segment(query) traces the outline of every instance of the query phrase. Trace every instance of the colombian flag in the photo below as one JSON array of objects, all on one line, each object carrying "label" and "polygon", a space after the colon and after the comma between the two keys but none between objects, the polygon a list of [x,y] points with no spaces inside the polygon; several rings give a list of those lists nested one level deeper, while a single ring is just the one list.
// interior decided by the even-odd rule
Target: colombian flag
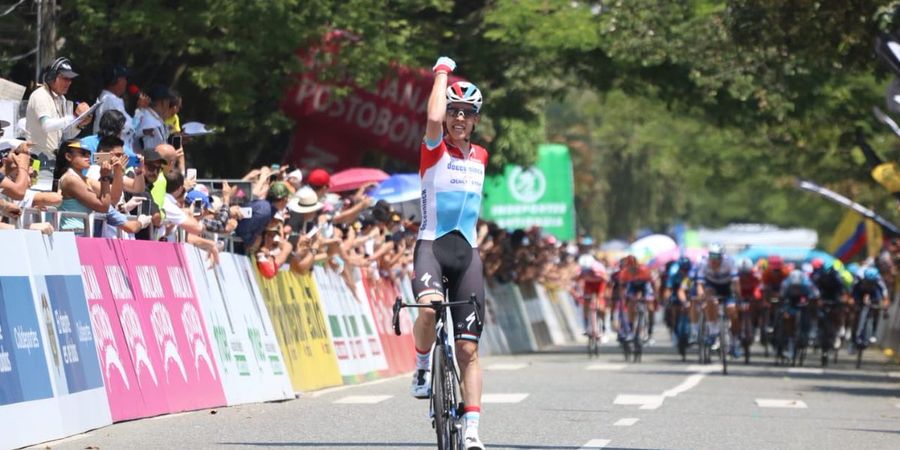
[{"label": "colombian flag", "polygon": [[835,257],[845,263],[849,261],[864,251],[870,255],[875,255],[880,251],[883,237],[880,226],[872,221],[866,219],[861,215],[851,210],[847,212],[839,224],[832,237],[828,249]]}]

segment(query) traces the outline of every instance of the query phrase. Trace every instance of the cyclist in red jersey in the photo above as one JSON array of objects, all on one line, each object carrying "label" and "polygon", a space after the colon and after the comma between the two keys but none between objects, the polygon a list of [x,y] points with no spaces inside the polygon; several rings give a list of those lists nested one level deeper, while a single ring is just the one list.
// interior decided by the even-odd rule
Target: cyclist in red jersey
[{"label": "cyclist in red jersey", "polygon": [[[607,288],[608,276],[605,266],[598,261],[594,261],[589,267],[583,268],[578,280],[581,296],[584,314],[584,319],[586,334],[593,332],[599,337],[603,336],[605,330],[602,330],[606,307],[605,293]],[[594,324],[597,325],[595,329]]]},{"label": "cyclist in red jersey", "polygon": [[762,293],[764,298],[768,301],[778,296],[783,282],[789,276],[790,270],[784,263],[783,259],[777,255],[773,255],[768,260],[768,264],[762,275]]}]

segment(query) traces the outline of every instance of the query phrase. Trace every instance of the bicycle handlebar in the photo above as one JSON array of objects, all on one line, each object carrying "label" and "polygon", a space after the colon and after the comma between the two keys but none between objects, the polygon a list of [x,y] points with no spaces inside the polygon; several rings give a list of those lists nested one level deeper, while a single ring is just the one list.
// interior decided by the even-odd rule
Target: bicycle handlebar
[{"label": "bicycle handlebar", "polygon": [[[441,308],[465,305],[475,305],[477,297],[473,293],[468,301],[452,301],[448,302],[442,301],[433,301],[429,304],[405,304],[400,297],[396,298],[392,309],[393,313],[392,320],[392,324],[395,335],[400,336],[401,332],[399,322],[399,313],[402,308],[428,308],[436,311]],[[483,323],[477,308],[477,306],[474,311],[479,327],[483,326]]]}]

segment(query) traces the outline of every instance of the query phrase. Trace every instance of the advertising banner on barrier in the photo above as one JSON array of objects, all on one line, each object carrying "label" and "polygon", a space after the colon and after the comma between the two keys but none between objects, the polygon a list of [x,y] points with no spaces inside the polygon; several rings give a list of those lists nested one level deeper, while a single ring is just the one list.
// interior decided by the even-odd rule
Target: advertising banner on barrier
[{"label": "advertising banner on barrier", "polygon": [[341,373],[345,383],[351,383],[376,378],[379,371],[386,370],[388,366],[378,337],[373,327],[372,315],[365,298],[358,298],[358,294],[365,294],[355,292],[344,278],[331,269],[316,265],[313,276],[322,299]]},{"label": "advertising banner on barrier", "polygon": [[539,283],[532,283],[536,292],[542,318],[548,329],[549,336],[553,345],[560,345],[566,342],[566,338],[564,330],[564,323],[561,323],[559,318],[550,301],[550,298],[545,287]]},{"label": "advertising banner on barrier", "polygon": [[[141,345],[129,346],[120,317],[118,304],[134,303],[134,296],[125,269],[124,257],[120,254],[116,240],[78,238],[77,243],[81,264],[81,271],[101,368],[113,421],[120,421],[161,414],[167,412],[163,403],[145,403],[141,390],[141,379],[137,374],[143,373],[152,375],[147,380],[156,380],[155,368]],[[135,322],[139,329],[128,332],[131,337],[140,334],[139,324]],[[133,306],[127,306],[126,310],[133,311]],[[143,338],[133,342],[146,342]]]},{"label": "advertising banner on barrier", "polygon": [[279,343],[281,347],[293,390],[297,393],[342,384],[342,379],[335,354],[325,321],[324,312],[313,281],[309,274],[300,276],[284,269],[273,279],[265,279],[257,274],[258,284]]},{"label": "advertising banner on barrier", "polygon": [[151,362],[154,370],[138,373],[145,402],[163,402],[168,412],[191,410],[225,405],[225,397],[212,352],[213,345],[205,326],[187,269],[187,265],[179,244],[171,244],[148,241],[119,241],[136,301],[120,304],[121,320],[134,355]]},{"label": "advertising banner on barrier", "polygon": [[553,344],[547,322],[545,321],[543,309],[534,283],[520,283],[517,284],[525,308],[526,316],[533,332],[538,348],[542,348]]},{"label": "advertising banner on barrier", "polygon": [[485,305],[485,317],[483,318],[484,324],[483,330],[479,346],[484,355],[492,355],[509,354],[510,350],[506,336],[497,318],[497,307],[496,300],[491,296],[489,291],[486,288]]},{"label": "advertising banner on barrier", "polygon": [[98,361],[97,352],[78,264],[78,256],[72,234],[46,237],[35,231],[17,231],[0,233],[0,244],[10,256],[0,261],[0,447],[16,447],[55,439],[110,424],[111,417]]},{"label": "advertising banner on barrier", "polygon": [[281,353],[269,318],[258,294],[252,285],[256,280],[247,281],[244,276],[242,263],[245,257],[228,253],[220,253],[218,265],[209,268],[205,252],[191,245],[182,245],[204,318],[216,344],[214,354],[228,405],[293,398],[294,394],[282,360]]},{"label": "advertising banner on barrier", "polygon": [[535,337],[529,322],[518,286],[513,283],[490,283],[487,287],[487,295],[496,300],[497,321],[501,326],[506,336],[510,351],[514,353],[535,351],[538,349]]},{"label": "advertising banner on barrier", "polygon": [[393,309],[394,300],[401,294],[391,279],[377,275],[371,276],[369,270],[360,270],[361,276],[359,286],[366,294],[372,314],[376,330],[381,340],[389,367],[387,373],[392,375],[412,371],[415,367],[415,346],[412,334],[412,322],[407,312],[410,308],[403,309],[400,314],[400,320],[401,336],[395,336],[392,325]]}]

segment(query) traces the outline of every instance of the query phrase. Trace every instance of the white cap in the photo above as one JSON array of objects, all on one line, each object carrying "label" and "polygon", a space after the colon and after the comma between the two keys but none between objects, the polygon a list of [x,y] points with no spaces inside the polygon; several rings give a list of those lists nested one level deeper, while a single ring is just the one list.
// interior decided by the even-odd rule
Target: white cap
[{"label": "white cap", "polygon": [[301,170],[299,169],[295,169],[287,174],[287,178],[296,178],[297,182],[302,182],[303,178],[303,174]]},{"label": "white cap", "polygon": [[200,136],[215,133],[215,131],[206,128],[205,124],[198,122],[188,122],[181,125],[182,134],[186,136]]}]

